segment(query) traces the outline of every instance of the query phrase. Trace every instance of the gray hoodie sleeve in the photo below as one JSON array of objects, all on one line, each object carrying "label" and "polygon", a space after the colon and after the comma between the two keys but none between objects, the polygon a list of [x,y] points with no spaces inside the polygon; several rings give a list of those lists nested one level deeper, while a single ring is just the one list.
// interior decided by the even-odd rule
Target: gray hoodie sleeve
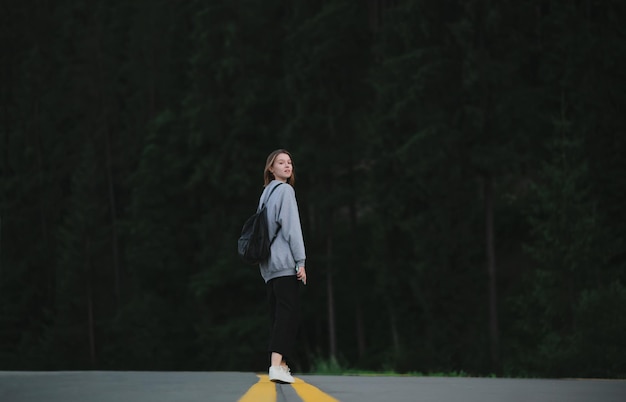
[{"label": "gray hoodie sleeve", "polygon": [[295,195],[295,191],[291,185],[285,185],[276,190],[282,198],[280,204],[280,208],[278,212],[278,222],[281,226],[280,234],[289,245],[293,257],[296,262],[297,266],[305,266],[306,255],[298,207]]}]

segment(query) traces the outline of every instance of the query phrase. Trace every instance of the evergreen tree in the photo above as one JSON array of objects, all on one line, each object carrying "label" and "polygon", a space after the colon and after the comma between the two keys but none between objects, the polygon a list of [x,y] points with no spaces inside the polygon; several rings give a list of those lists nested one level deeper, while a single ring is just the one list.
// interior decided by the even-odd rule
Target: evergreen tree
[{"label": "evergreen tree", "polygon": [[88,138],[84,146],[80,163],[77,167],[72,179],[72,196],[65,212],[64,222],[59,231],[60,248],[56,282],[56,294],[54,308],[54,323],[47,332],[42,350],[50,360],[46,362],[49,368],[77,369],[83,367],[97,367],[101,342],[99,324],[104,324],[100,318],[99,299],[98,294],[104,289],[98,285],[108,272],[109,253],[106,247],[106,209],[105,199],[102,195],[102,180],[93,144]]}]

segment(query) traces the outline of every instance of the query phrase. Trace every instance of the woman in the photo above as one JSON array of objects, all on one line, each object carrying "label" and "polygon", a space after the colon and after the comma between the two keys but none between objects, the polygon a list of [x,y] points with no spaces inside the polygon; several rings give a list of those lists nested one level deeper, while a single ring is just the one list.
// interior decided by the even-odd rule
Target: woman
[{"label": "woman", "polygon": [[[281,383],[293,383],[294,379],[286,362],[287,357],[291,354],[297,333],[299,320],[299,296],[298,279],[306,285],[305,250],[298,208],[293,187],[295,180],[294,169],[290,153],[282,148],[274,151],[267,157],[264,173],[264,182],[265,188],[259,200],[259,207],[265,202],[267,213],[269,235],[277,234],[271,246],[271,254],[268,260],[260,264],[260,273],[266,284],[270,315],[270,324],[269,349],[270,357],[269,380]],[[275,191],[267,198],[276,185]]]}]

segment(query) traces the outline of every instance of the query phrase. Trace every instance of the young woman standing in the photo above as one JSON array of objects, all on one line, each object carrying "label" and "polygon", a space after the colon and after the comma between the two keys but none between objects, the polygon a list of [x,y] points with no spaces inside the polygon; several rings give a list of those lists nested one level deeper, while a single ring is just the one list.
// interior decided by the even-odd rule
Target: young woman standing
[{"label": "young woman standing", "polygon": [[[264,173],[264,182],[265,188],[259,200],[259,206],[265,202],[270,236],[277,234],[271,246],[271,254],[269,259],[260,265],[260,273],[266,284],[270,316],[269,352],[270,356],[269,379],[274,382],[293,383],[294,379],[287,364],[287,358],[291,355],[299,324],[299,293],[298,280],[306,284],[305,249],[294,185],[295,181],[294,168],[291,155],[287,150],[279,149],[274,151],[267,157]],[[270,198],[266,199],[275,186],[278,186]]]}]

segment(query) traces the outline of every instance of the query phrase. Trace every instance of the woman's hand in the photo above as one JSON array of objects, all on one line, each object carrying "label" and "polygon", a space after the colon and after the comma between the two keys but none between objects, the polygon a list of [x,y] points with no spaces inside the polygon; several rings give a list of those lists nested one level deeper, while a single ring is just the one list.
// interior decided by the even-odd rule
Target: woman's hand
[{"label": "woman's hand", "polygon": [[296,272],[297,272],[297,279],[302,281],[305,286],[306,284],[306,274],[305,267],[303,266],[300,267],[299,266]]}]

